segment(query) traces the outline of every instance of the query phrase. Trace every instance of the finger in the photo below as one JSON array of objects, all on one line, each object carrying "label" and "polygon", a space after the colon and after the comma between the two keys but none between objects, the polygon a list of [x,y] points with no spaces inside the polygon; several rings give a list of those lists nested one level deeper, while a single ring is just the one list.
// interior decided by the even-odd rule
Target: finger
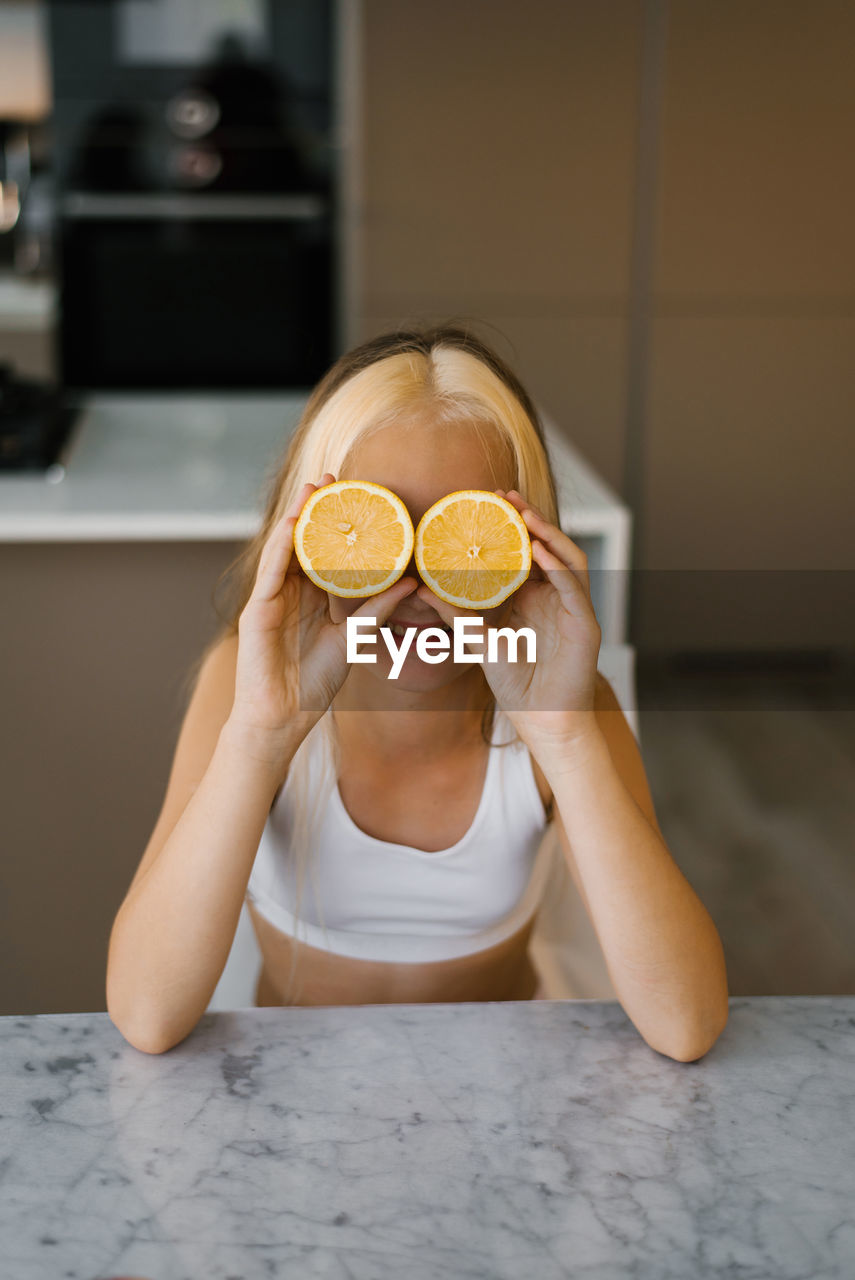
[{"label": "finger", "polygon": [[293,533],[298,517],[311,493],[328,482],[327,477],[332,478],[332,473],[325,473],[319,486],[308,481],[302,486],[285,514],[276,522],[262,550],[254,589],[251,598],[272,599],[281,589],[287,573],[302,574],[302,569],[293,551]]},{"label": "finger", "polygon": [[293,543],[293,533],[298,516],[291,514],[281,517],[274,526],[268,539],[264,545],[260,558],[254,586],[250,598],[256,600],[271,600],[281,591],[288,568],[292,559]]},{"label": "finger", "polygon": [[548,521],[532,504],[523,499],[516,491],[512,490],[506,496],[519,511],[531,535],[537,537],[556,556],[575,571],[587,577],[587,556],[569,536],[557,526]]},{"label": "finger", "polygon": [[538,539],[532,539],[532,556],[541,567],[547,579],[557,590],[564,606],[573,616],[581,617],[593,612],[593,606],[586,585],[581,582],[577,574],[556,556],[551,553]]},{"label": "finger", "polygon": [[[316,485],[310,482],[304,484],[286,513],[286,518],[294,516],[295,522],[309,498],[313,492],[334,480],[332,473],[326,472],[321,478],[320,484]],[[308,582],[310,581],[300,565],[296,555],[291,555],[286,567],[286,574],[292,576],[302,576]]]},{"label": "finger", "polygon": [[391,615],[402,599],[411,593],[418,585],[417,579],[411,576],[400,579],[382,592],[370,597],[354,611],[353,616],[376,618],[378,626],[385,622]]},{"label": "finger", "polygon": [[541,582],[546,580],[543,571],[534,558],[533,558],[526,581]]},{"label": "finger", "polygon": [[285,513],[286,516],[294,515],[298,516],[312,492],[332,482],[334,478],[331,473],[326,472],[321,478],[320,483],[316,485],[310,482],[306,482],[295,496],[294,500]]}]

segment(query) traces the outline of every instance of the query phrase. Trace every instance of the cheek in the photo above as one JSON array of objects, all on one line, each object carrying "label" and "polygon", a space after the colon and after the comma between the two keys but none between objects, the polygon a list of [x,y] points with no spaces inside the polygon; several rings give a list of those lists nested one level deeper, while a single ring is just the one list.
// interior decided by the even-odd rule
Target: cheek
[{"label": "cheek", "polygon": [[348,598],[338,597],[327,593],[330,618],[336,624],[342,622],[357,610],[364,601],[360,598]]}]

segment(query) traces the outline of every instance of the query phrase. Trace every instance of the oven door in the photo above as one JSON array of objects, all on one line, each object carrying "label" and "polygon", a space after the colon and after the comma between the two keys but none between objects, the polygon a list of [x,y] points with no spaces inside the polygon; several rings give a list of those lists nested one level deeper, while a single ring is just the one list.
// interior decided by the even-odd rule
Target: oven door
[{"label": "oven door", "polygon": [[312,387],[334,359],[335,321],[333,238],[324,197],[84,196],[67,196],[60,225],[61,277],[61,366],[64,385],[77,389],[284,389]]}]

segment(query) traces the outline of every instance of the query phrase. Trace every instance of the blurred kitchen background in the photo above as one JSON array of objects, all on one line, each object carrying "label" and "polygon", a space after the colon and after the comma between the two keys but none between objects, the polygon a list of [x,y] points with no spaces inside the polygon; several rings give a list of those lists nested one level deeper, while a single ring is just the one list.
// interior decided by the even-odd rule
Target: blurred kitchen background
[{"label": "blurred kitchen background", "polygon": [[[625,559],[597,561],[599,599],[622,602],[606,637],[634,654],[632,693],[648,775],[667,844],[714,918],[725,943],[732,995],[855,992],[855,516],[855,247],[855,9],[848,0],[448,0],[3,0],[0,4],[0,930],[0,1014],[102,1010],[108,930],[159,812],[193,661],[215,630],[214,585],[251,531],[271,446],[292,427],[311,385],[354,342],[409,321],[463,320],[499,349],[592,475],[591,501],[624,533]],[[600,525],[573,523],[576,470],[566,529],[594,548]]]}]

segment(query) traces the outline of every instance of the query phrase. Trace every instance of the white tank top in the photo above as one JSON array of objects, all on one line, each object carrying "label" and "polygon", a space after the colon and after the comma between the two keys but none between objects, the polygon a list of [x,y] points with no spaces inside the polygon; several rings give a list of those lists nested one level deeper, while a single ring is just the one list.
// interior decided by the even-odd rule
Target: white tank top
[{"label": "white tank top", "polygon": [[[490,746],[485,782],[476,816],[465,835],[448,849],[432,852],[370,837],[355,824],[344,806],[336,781],[313,842],[314,871],[306,869],[298,924],[292,912],[296,899],[296,872],[290,851],[293,805],[288,778],[276,798],[264,827],[246,893],[258,912],[280,930],[311,945],[343,956],[390,962],[427,962],[463,956],[491,947],[520,929],[536,913],[549,872],[549,842],[543,839],[548,824],[526,746],[517,739],[508,746]],[[513,737],[513,727],[497,706],[491,743],[507,743]],[[315,747],[309,762],[312,787],[321,785],[323,760]],[[324,930],[315,907],[313,886],[322,902]]]}]

